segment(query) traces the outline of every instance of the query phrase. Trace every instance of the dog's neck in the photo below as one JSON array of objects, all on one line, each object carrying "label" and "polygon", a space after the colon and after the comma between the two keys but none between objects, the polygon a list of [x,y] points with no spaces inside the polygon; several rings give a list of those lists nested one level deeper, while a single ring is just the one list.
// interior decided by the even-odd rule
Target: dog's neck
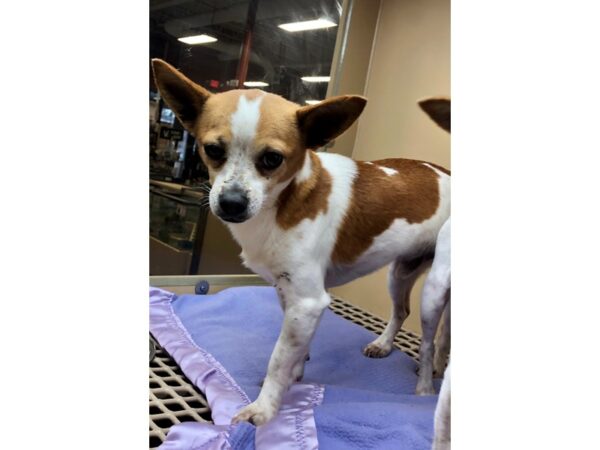
[{"label": "dog's neck", "polygon": [[279,226],[284,229],[288,229],[296,225],[302,220],[306,218],[314,219],[321,212],[326,213],[328,206],[328,200],[331,189],[331,176],[323,166],[317,154],[312,151],[308,150],[303,168],[298,173],[291,182],[279,195],[277,203],[276,221]]}]

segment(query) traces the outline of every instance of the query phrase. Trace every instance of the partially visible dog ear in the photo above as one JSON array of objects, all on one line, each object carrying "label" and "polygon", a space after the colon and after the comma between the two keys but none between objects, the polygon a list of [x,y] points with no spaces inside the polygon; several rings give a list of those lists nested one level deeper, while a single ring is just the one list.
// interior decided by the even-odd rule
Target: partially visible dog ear
[{"label": "partially visible dog ear", "polygon": [[202,110],[204,104],[208,97],[212,94],[207,90],[190,80],[173,67],[164,61],[159,59],[152,59],[152,67],[155,81],[161,96],[169,107],[187,130],[194,134],[194,125]]},{"label": "partially visible dog ear", "polygon": [[332,140],[349,128],[362,112],[367,102],[366,98],[359,96],[352,96],[351,95],[334,97],[323,101],[317,104],[299,108],[297,112],[297,119],[300,130],[304,137],[306,148],[315,149],[324,145]]},{"label": "partially visible dog ear", "polygon": [[421,108],[433,121],[446,131],[450,132],[451,126],[451,102],[449,98],[443,98],[430,98],[419,101],[418,103]]}]

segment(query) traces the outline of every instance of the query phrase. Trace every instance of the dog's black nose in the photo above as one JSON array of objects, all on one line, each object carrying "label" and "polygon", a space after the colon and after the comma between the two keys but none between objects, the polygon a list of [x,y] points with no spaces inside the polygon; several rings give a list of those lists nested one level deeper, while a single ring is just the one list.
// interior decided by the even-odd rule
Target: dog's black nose
[{"label": "dog's black nose", "polygon": [[245,193],[241,189],[235,188],[224,191],[219,197],[220,217],[224,220],[231,222],[241,222],[245,220],[247,215],[248,199]]}]

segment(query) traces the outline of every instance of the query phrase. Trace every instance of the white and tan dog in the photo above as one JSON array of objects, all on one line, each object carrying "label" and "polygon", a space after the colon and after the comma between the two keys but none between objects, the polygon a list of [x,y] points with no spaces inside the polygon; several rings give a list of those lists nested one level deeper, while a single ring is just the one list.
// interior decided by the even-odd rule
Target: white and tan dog
[{"label": "white and tan dog", "polygon": [[[444,368],[450,349],[450,308],[451,272],[451,220],[449,217],[442,227],[438,235],[433,263],[423,288],[421,303],[421,313],[422,335],[420,351],[420,364],[419,377],[416,390],[417,394],[424,395],[435,393],[432,381],[433,373],[444,374],[443,380],[435,412],[434,425],[434,438],[432,450],[450,450],[451,442],[451,366],[449,362],[444,373]],[[441,127],[450,133],[451,104],[449,99],[441,98],[433,98],[419,102],[420,107]],[[442,314],[445,310],[444,325],[441,332],[434,358],[434,339]]]},{"label": "white and tan dog", "polygon": [[261,426],[277,414],[283,395],[294,381],[301,377],[310,342],[323,312],[330,302],[326,288],[343,284],[391,263],[389,287],[393,301],[393,314],[383,334],[364,349],[366,356],[383,357],[391,351],[393,339],[409,312],[409,294],[415,279],[431,263],[439,230],[450,214],[450,175],[444,168],[423,162],[401,159],[360,162],[340,155],[313,151],[340,135],[359,117],[367,100],[358,96],[342,96],[329,99],[315,105],[301,107],[276,95],[257,90],[234,90],[214,95],[185,77],[164,61],[152,60],[155,80],[163,98],[189,132],[197,138],[201,148],[201,156],[208,168],[211,182],[210,205],[212,212],[224,221],[241,247],[244,264],[276,286],[284,312],[283,326],[270,360],[262,389],[257,399],[237,413],[232,422],[245,421]]},{"label": "white and tan dog", "polygon": [[[422,293],[420,312],[421,316],[422,336],[420,350],[420,358],[419,377],[416,389],[416,393],[420,395],[430,395],[435,393],[432,381],[433,375],[441,376],[444,372],[450,349],[450,277],[451,267],[450,262],[451,220],[449,217],[440,230],[437,238],[435,254],[432,267],[425,281]],[[419,102],[420,107],[427,113],[432,120],[445,130],[450,132],[451,112],[451,101],[446,98],[431,98]],[[444,310],[444,325],[441,331],[434,357],[434,339]]]}]

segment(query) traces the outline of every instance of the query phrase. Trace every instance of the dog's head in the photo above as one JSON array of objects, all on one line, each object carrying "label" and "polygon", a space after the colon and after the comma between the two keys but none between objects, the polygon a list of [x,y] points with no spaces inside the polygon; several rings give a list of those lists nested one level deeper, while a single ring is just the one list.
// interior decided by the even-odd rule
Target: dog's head
[{"label": "dog's head", "polygon": [[152,63],[156,83],[162,97],[188,131],[198,139],[201,157],[208,168],[212,187],[210,194],[210,207],[213,213],[225,221],[232,223],[243,222],[255,216],[263,209],[275,205],[279,194],[301,171],[307,159],[307,151],[323,146],[346,130],[358,118],[366,103],[366,99],[358,96],[343,96],[331,98],[316,105],[302,107],[279,96],[258,90],[234,90],[222,93],[213,94],[190,80],[164,61],[155,59]]},{"label": "dog's head", "polygon": [[430,98],[419,101],[418,104],[427,115],[438,125],[445,130],[449,132],[451,131],[451,102],[449,98],[437,97],[435,98]]}]

